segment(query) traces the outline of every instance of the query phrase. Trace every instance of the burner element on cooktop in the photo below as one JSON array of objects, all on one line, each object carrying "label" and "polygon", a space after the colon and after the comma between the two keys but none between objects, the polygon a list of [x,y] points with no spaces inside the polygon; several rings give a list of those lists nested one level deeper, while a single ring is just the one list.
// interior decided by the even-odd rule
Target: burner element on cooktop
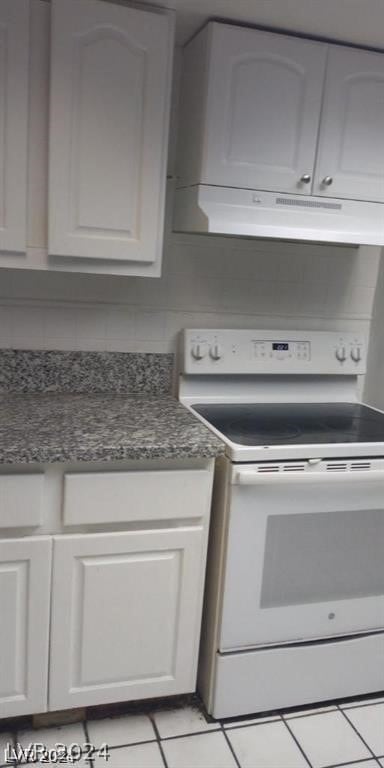
[{"label": "burner element on cooktop", "polygon": [[364,443],[384,441],[384,414],[362,405],[353,403],[259,403],[245,404],[197,404],[193,406],[194,410],[202,416],[224,436],[232,442],[247,446],[295,444],[299,445],[335,443]]},{"label": "burner element on cooktop", "polygon": [[279,429],[275,431],[267,425],[263,425],[261,421],[250,416],[249,418],[240,418],[229,423],[227,428],[231,431],[232,435],[239,437],[235,441],[240,443],[242,438],[248,438],[249,434],[252,434],[252,438],[258,443],[263,443],[274,444],[289,441],[300,436],[301,432],[300,428],[292,424],[282,424]]}]

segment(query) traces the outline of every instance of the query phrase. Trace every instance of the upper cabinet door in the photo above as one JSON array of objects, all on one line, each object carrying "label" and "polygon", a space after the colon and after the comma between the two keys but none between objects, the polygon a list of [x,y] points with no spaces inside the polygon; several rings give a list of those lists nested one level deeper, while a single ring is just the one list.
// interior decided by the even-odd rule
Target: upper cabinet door
[{"label": "upper cabinet door", "polygon": [[329,60],[314,190],[315,195],[376,201],[384,201],[384,55],[375,53],[338,47],[330,47]]},{"label": "upper cabinet door", "polygon": [[165,185],[173,27],[173,19],[168,14],[143,11],[96,0],[53,0],[50,138],[49,249],[50,254],[88,259],[155,262],[161,249]]},{"label": "upper cabinet door", "polygon": [[1,0],[0,5],[0,250],[7,251],[25,252],[26,246],[27,159],[29,40],[29,0]]},{"label": "upper cabinet door", "polygon": [[306,194],[310,192],[315,156],[325,70],[326,46],[319,43],[213,23],[209,84],[207,99],[208,118],[202,182],[207,184],[282,191]]}]

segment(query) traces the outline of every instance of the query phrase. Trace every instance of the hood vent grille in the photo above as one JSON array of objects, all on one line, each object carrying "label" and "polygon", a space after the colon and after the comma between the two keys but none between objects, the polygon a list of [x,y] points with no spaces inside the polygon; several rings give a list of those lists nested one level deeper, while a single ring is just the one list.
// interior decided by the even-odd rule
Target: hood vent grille
[{"label": "hood vent grille", "polygon": [[338,210],[342,210],[342,204],[326,202],[322,202],[289,198],[281,197],[277,197],[275,201],[278,205],[306,207],[307,208],[325,209]]}]

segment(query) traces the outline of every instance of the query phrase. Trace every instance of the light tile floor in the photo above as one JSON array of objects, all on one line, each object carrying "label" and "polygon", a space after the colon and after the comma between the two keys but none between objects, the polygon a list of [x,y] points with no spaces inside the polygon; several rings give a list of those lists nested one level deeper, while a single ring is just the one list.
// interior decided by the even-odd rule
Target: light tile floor
[{"label": "light tile floor", "polygon": [[[4,764],[4,750],[7,742],[25,747],[33,743],[43,743],[50,750],[58,743],[67,745],[90,742],[96,750],[90,763],[83,757],[73,766],[96,768],[329,768],[339,766],[346,768],[384,768],[384,698],[369,698],[316,708],[282,712],[266,716],[234,719],[221,722],[209,722],[198,704],[182,703],[175,707],[155,708],[142,714],[134,713],[101,719],[88,719],[86,723],[39,730],[26,730],[13,733],[0,733],[0,765]],[[109,759],[96,751],[104,744],[109,746]],[[56,763],[36,762],[37,767]]]}]

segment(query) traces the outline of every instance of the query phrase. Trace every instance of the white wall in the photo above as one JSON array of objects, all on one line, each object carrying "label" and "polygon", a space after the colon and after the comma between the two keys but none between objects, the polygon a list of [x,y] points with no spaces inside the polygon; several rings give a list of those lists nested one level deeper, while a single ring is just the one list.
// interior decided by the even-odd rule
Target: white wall
[{"label": "white wall", "polygon": [[368,403],[384,410],[384,250],[383,248],[373,308],[373,314],[371,326],[369,352],[367,374],[365,380],[364,400]]},{"label": "white wall", "polygon": [[165,248],[163,277],[159,279],[111,277],[0,270],[0,347],[24,348],[173,352],[177,333],[182,327],[259,327],[360,330],[368,335],[379,262],[379,249],[357,249],[325,245],[258,241],[169,234]]}]

